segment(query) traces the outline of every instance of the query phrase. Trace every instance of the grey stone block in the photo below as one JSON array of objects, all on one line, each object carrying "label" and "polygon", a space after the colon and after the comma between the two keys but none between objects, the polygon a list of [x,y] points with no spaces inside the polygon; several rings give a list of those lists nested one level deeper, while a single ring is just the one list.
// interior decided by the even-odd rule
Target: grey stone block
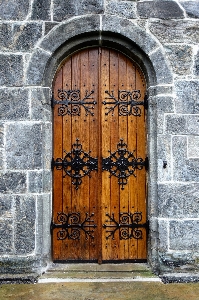
[{"label": "grey stone block", "polygon": [[22,86],[23,82],[23,57],[20,55],[16,55],[12,54],[8,55],[0,54],[0,85],[15,86]]},{"label": "grey stone block", "polygon": [[156,49],[158,50],[154,52],[150,55],[149,55],[152,62],[153,66],[155,70],[157,81],[158,84],[172,84],[173,80],[172,72],[168,66],[168,64],[165,60],[165,58],[161,50],[162,49]]},{"label": "grey stone block", "polygon": [[193,71],[195,76],[199,76],[199,50],[198,52],[194,58],[194,67]]},{"label": "grey stone block", "polygon": [[115,15],[129,19],[133,19],[137,17],[136,12],[136,3],[134,3],[127,1],[117,2],[119,1],[111,1],[107,3],[106,7],[105,12],[112,15]]},{"label": "grey stone block", "polygon": [[31,90],[31,119],[34,120],[51,121],[52,117],[51,106],[51,90],[48,88],[37,88]]},{"label": "grey stone block", "polygon": [[174,136],[172,140],[172,146],[173,164],[173,175],[175,179],[175,181],[184,181],[186,180],[187,172],[186,160],[187,158],[187,137],[183,136]]},{"label": "grey stone block", "polygon": [[150,18],[169,19],[180,19],[184,18],[183,11],[175,1],[171,1],[167,0],[168,1],[161,0],[163,1],[147,1],[139,2],[137,3],[137,7],[138,13],[141,18]]},{"label": "grey stone block", "polygon": [[17,88],[13,89],[0,89],[0,100],[1,98],[0,105],[0,119],[3,120],[25,120],[29,118],[29,99],[28,90],[26,89]]},{"label": "grey stone block", "polygon": [[9,254],[13,254],[13,227],[11,222],[9,221],[11,220],[5,220],[0,219],[0,237],[1,235],[0,242],[0,254],[9,255]]},{"label": "grey stone block", "polygon": [[173,134],[187,134],[187,117],[183,115],[178,115],[172,114],[174,115],[167,115],[165,118],[166,125],[165,123],[166,128],[166,132]]},{"label": "grey stone block", "polygon": [[169,246],[168,243],[169,239],[168,236],[169,238],[168,225],[168,221],[163,220],[159,219],[158,222],[159,239],[159,246],[158,244],[159,251],[168,251]]},{"label": "grey stone block", "polygon": [[161,43],[165,44],[166,43],[179,43],[198,44],[199,42],[199,35],[197,34],[199,29],[199,23],[191,20],[186,21],[182,20],[183,21],[177,20],[151,20],[149,23],[149,28],[152,33],[159,39]]},{"label": "grey stone block", "polygon": [[50,20],[51,16],[51,10],[50,12],[51,6],[51,0],[34,0],[32,5],[32,9],[31,18],[33,20]]},{"label": "grey stone block", "polygon": [[170,249],[173,250],[192,250],[197,251],[199,248],[199,238],[198,240],[199,232],[199,220],[183,220],[179,221],[170,221],[170,237],[169,235],[170,241]]},{"label": "grey stone block", "polygon": [[[100,17],[95,15],[89,15],[91,16],[78,17],[61,24],[52,30],[43,40],[40,45],[40,47],[46,50],[46,51],[53,52],[59,47],[63,44],[69,39],[73,37],[82,33],[87,33],[91,32],[98,31],[100,27]],[[35,54],[36,58],[37,54]],[[34,59],[33,62],[34,64]]]},{"label": "grey stone block", "polygon": [[[171,151],[171,136],[169,135],[158,135],[157,140],[157,150],[158,168],[158,182],[164,181],[168,181],[172,180],[172,170]],[[167,163],[166,168],[163,167],[164,161]]]},{"label": "grey stone block", "polygon": [[[113,32],[119,33],[125,37],[131,40],[141,48],[144,52],[148,54],[149,53],[159,46],[159,44],[157,43],[152,35],[146,33],[146,31],[140,27],[134,24],[130,21],[126,19],[122,18],[119,18],[115,16],[107,15],[103,15],[102,18],[102,30],[106,32]],[[164,65],[164,60],[163,58],[162,64]]]},{"label": "grey stone block", "polygon": [[27,191],[26,174],[23,172],[1,172],[0,175],[0,193],[12,193],[24,193]]},{"label": "grey stone block", "polygon": [[43,190],[43,186],[42,171],[29,171],[28,174],[28,192],[31,193],[41,193]]},{"label": "grey stone block", "polygon": [[19,51],[23,51],[24,52],[29,50],[34,47],[34,46],[39,39],[41,38],[42,34],[42,24],[40,23],[32,23],[28,22],[30,23],[20,24],[21,25],[15,24],[13,26],[13,42],[12,46],[14,50],[15,49]]},{"label": "grey stone block", "polygon": [[197,135],[198,137],[199,133],[199,116],[197,115],[188,115],[187,118],[187,132],[185,133],[192,135]]},{"label": "grey stone block", "polygon": [[199,136],[188,136],[188,157],[191,158],[199,158]]},{"label": "grey stone block", "polygon": [[0,4],[0,20],[24,20],[26,17],[28,13],[29,7],[29,1],[25,0],[11,0],[7,1],[1,1]]},{"label": "grey stone block", "polygon": [[[26,84],[29,85],[42,85],[42,82],[45,68],[48,60],[50,56],[50,53],[45,52],[40,49],[36,49],[33,53],[28,64],[27,70],[26,73]],[[51,46],[53,45],[49,45],[49,47]]]},{"label": "grey stone block", "polygon": [[188,16],[192,18],[199,18],[199,4],[198,0],[193,1],[193,0],[191,1],[180,1],[180,3],[185,10]]},{"label": "grey stone block", "polygon": [[50,30],[54,28],[57,24],[60,24],[57,22],[45,22],[45,35],[47,35]]},{"label": "grey stone block", "polygon": [[197,81],[188,81],[182,80],[184,81],[176,81],[175,84],[175,88],[177,97],[175,103],[176,101],[176,111],[177,113],[190,114],[198,114],[199,112],[199,96],[198,98],[199,92],[199,82]]},{"label": "grey stone block", "polygon": [[15,223],[14,221],[15,227],[15,239],[14,241],[16,254],[20,255],[21,254],[29,254],[33,252],[35,248],[35,230],[36,208],[36,199],[32,196],[16,196],[15,199]]},{"label": "grey stone block", "polygon": [[199,202],[199,184],[197,183],[182,184],[182,183],[169,183],[165,184],[158,184],[158,196],[159,200],[158,204],[159,212],[160,217],[165,218],[198,218]]},{"label": "grey stone block", "polygon": [[0,148],[3,148],[4,146],[4,124],[0,122]]},{"label": "grey stone block", "polygon": [[43,162],[43,168],[46,170],[50,170],[51,168],[52,150],[52,124],[50,123],[46,123],[45,125],[44,123],[42,130],[43,128],[42,135],[42,144]]},{"label": "grey stone block", "polygon": [[71,16],[77,15],[92,14],[99,14],[103,13],[103,0],[68,0],[66,6],[66,2],[63,0],[54,0],[54,2],[53,17],[54,21],[59,21],[59,22],[64,20]]},{"label": "grey stone block", "polygon": [[1,23],[0,26],[0,37],[1,35],[0,44],[0,50],[3,51],[4,51],[10,48],[12,44],[12,25],[7,23]]},{"label": "grey stone block", "polygon": [[164,47],[164,48],[168,57],[174,73],[178,74],[179,75],[189,75],[191,72],[191,70],[193,62],[193,50],[191,46],[185,45],[168,45]]},{"label": "grey stone block", "polygon": [[164,114],[166,113],[170,113],[174,112],[174,99],[170,96],[156,96],[157,110],[157,131],[159,134],[163,134],[164,130]]},{"label": "grey stone block", "polygon": [[46,193],[50,193],[52,190],[52,174],[51,170],[43,170],[43,192]]},{"label": "grey stone block", "polygon": [[0,170],[3,170],[4,168],[4,159],[3,158],[4,154],[4,150],[1,150],[0,148]]},{"label": "grey stone block", "polygon": [[32,124],[28,125],[24,124],[15,124],[11,124],[7,126],[6,139],[6,148],[7,154],[6,158],[7,168],[14,169],[21,169],[25,170],[32,169],[42,169],[42,139],[41,124]]},{"label": "grey stone block", "polygon": [[8,219],[13,218],[13,199],[12,195],[0,195],[0,219]]}]

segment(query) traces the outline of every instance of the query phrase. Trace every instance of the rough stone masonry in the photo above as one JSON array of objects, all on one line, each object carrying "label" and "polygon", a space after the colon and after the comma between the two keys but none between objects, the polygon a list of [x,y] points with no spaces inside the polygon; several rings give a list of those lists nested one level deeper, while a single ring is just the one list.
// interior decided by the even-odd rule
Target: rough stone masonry
[{"label": "rough stone masonry", "polygon": [[[0,179],[0,273],[32,273],[39,274],[48,267],[51,260],[51,244],[50,229],[52,202],[51,196],[52,188],[51,176],[52,114],[50,103],[54,67],[63,56],[70,53],[70,44],[78,46],[82,37],[92,40],[91,36],[95,34],[95,40],[99,40],[104,33],[117,37],[118,43],[132,51],[126,40],[137,45],[140,59],[144,64],[147,59],[153,70],[153,80],[148,79],[149,106],[148,119],[148,147],[150,162],[148,185],[148,215],[150,226],[148,249],[148,261],[154,272],[163,276],[174,273],[178,277],[190,278],[191,274],[197,276],[199,269],[199,4],[198,0],[151,0],[145,1],[131,0],[0,0]],[[163,161],[167,161],[167,167],[163,169]]]}]

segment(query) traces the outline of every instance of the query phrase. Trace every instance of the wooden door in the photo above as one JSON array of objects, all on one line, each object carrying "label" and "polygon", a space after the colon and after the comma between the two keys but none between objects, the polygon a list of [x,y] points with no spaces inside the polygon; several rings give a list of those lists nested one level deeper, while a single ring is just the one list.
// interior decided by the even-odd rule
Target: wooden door
[{"label": "wooden door", "polygon": [[137,261],[146,259],[146,240],[147,230],[146,207],[146,137],[145,130],[146,86],[144,76],[136,64],[119,52],[105,48],[89,48],[74,54],[66,59],[56,73],[53,88],[54,127],[53,154],[53,218],[51,226],[54,261],[96,261],[100,263],[104,261]]}]

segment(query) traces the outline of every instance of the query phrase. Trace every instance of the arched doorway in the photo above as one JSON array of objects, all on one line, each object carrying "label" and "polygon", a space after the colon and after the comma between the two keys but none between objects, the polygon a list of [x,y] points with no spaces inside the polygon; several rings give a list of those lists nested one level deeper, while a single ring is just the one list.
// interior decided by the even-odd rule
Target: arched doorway
[{"label": "arched doorway", "polygon": [[53,91],[54,122],[53,137],[54,148],[53,153],[53,219],[51,227],[53,236],[53,261],[99,261],[138,261],[145,260],[147,256],[146,246],[147,234],[146,189],[146,168],[147,168],[145,115],[146,101],[146,83],[143,73],[137,65],[121,53],[107,48],[87,48],[76,53],[66,59],[61,65],[54,78]]}]

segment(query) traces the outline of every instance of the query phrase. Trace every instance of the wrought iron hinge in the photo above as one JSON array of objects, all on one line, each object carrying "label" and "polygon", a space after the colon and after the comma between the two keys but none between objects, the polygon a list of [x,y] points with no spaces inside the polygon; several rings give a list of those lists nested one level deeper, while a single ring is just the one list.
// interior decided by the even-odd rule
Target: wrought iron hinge
[{"label": "wrought iron hinge", "polygon": [[144,162],[145,170],[148,171],[149,167],[149,161],[148,157],[146,157]]}]

